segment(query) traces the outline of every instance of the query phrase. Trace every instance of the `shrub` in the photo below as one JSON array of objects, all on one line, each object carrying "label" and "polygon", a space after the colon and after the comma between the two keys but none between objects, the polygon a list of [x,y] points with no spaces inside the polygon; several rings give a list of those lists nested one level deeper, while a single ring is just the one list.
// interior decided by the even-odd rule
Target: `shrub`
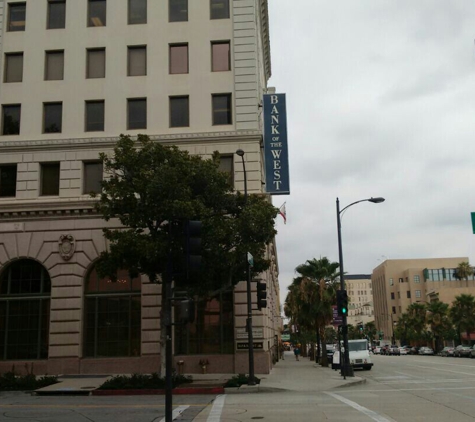
[{"label": "shrub", "polygon": [[[249,376],[244,374],[237,374],[239,375],[233,377],[229,380],[228,380],[224,386],[225,388],[230,387],[239,387],[244,384],[248,384],[249,382]],[[260,379],[256,377],[254,377],[256,384],[260,384]]]},{"label": "shrub", "polygon": [[[138,374],[134,374],[130,376],[123,375],[115,376],[108,380],[99,387],[100,390],[111,390],[134,389],[164,389],[166,385],[165,378],[161,378],[157,373],[153,373],[150,375]],[[188,376],[173,374],[172,379],[172,384],[174,388],[182,384],[188,383],[192,383],[192,378]]]},{"label": "shrub", "polygon": [[23,376],[18,376],[12,371],[10,371],[5,373],[0,376],[0,391],[29,391],[34,390],[48,386],[57,383],[58,381],[56,376],[44,376],[38,379],[37,379],[35,375],[31,373]]}]

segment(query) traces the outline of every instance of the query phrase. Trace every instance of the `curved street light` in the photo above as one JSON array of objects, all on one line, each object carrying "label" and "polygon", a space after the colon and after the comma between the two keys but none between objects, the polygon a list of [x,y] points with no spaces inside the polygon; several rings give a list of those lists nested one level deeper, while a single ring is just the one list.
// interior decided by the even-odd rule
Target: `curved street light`
[{"label": "curved street light", "polygon": [[[337,218],[338,244],[339,252],[340,274],[340,290],[344,291],[345,289],[344,272],[343,259],[341,235],[341,215],[345,210],[354,205],[363,202],[381,203],[386,200],[382,197],[373,197],[356,201],[348,205],[341,210],[338,196],[336,200]],[[344,359],[341,363],[341,373],[346,379],[346,376],[353,377],[354,375],[353,369],[350,363],[348,343],[348,331],[347,316],[346,314],[342,316],[342,323],[343,343],[344,351],[343,355]]]}]

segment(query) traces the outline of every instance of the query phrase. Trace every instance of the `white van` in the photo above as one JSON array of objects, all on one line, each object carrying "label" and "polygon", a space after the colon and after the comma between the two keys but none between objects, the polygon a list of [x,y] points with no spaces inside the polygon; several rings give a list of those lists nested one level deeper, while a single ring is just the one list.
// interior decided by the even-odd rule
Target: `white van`
[{"label": "white van", "polygon": [[[356,340],[348,340],[350,364],[355,368],[361,368],[367,370],[371,370],[373,363],[372,363],[368,348],[368,341],[365,339],[360,339]],[[332,368],[335,370],[340,369],[340,352],[337,348],[334,353],[333,357]],[[343,347],[343,342],[341,342],[341,347]]]}]

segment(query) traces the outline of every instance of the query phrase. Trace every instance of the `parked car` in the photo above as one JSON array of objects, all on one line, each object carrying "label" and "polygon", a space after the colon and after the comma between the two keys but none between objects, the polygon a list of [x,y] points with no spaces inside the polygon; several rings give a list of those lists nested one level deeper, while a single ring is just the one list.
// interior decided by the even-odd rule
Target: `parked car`
[{"label": "parked car", "polygon": [[335,346],[332,344],[326,344],[326,349],[328,362],[331,363],[332,363],[333,359],[333,357],[335,350]]},{"label": "parked car", "polygon": [[469,357],[472,358],[474,358],[475,356],[475,345],[474,345],[471,350],[470,353]]},{"label": "parked car", "polygon": [[439,353],[440,356],[445,357],[453,356],[454,352],[454,348],[452,347],[444,347]]},{"label": "parked car", "polygon": [[470,357],[471,352],[472,348],[469,346],[463,346],[460,350],[459,348],[458,356],[461,357]]},{"label": "parked car", "polygon": [[434,355],[434,352],[432,348],[428,347],[421,347],[418,352],[419,355]]},{"label": "parked car", "polygon": [[391,346],[387,345],[385,345],[381,347],[381,349],[380,354],[383,355],[389,355],[389,347]]},{"label": "parked car", "polygon": [[388,350],[388,354],[391,355],[400,355],[400,351],[398,346],[396,345],[391,345]]},{"label": "parked car", "polygon": [[413,355],[417,355],[420,348],[421,347],[416,346],[414,346],[410,348],[409,353],[409,354]]},{"label": "parked car", "polygon": [[405,347],[400,347],[399,349],[400,355],[407,355],[408,353],[408,349]]},{"label": "parked car", "polygon": [[381,354],[381,347],[377,346],[373,348],[373,354]]}]

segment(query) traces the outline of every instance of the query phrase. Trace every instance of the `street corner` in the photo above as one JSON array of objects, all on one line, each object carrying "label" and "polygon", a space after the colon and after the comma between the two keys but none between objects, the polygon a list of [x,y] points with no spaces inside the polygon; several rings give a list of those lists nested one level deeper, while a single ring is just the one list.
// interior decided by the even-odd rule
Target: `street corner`
[{"label": "street corner", "polygon": [[353,376],[355,377],[347,377],[346,380],[341,377],[340,377],[338,385],[337,385],[332,388],[341,388],[348,387],[365,384],[367,380],[363,377]]}]

